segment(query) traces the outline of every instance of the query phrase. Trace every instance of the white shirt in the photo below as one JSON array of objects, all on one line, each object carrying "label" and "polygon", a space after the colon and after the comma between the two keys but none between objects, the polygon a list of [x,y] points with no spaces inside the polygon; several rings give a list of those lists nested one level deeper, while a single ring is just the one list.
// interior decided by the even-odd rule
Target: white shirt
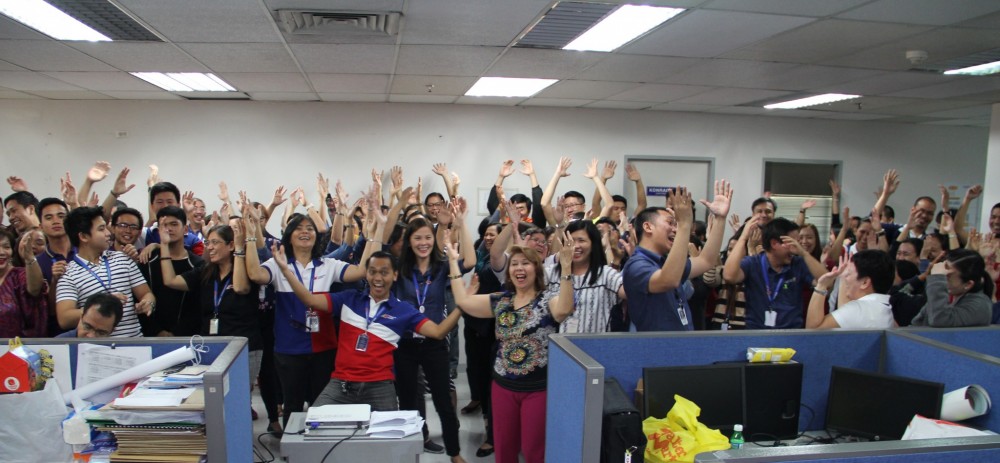
[{"label": "white shirt", "polygon": [[841,328],[850,329],[886,329],[894,327],[894,319],[889,300],[889,295],[885,294],[872,293],[861,298],[850,302],[830,313]]}]

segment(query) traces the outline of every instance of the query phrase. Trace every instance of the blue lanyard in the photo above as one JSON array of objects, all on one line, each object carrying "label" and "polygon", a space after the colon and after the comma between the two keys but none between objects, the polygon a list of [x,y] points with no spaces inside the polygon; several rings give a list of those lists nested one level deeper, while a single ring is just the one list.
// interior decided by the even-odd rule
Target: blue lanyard
[{"label": "blue lanyard", "polygon": [[221,295],[219,289],[219,283],[217,280],[214,282],[214,286],[213,301],[215,318],[218,318],[219,310],[221,303],[223,297],[231,279],[231,275],[225,279],[222,286],[222,290]]},{"label": "blue lanyard", "polygon": [[107,283],[95,272],[91,269],[89,263],[81,259],[77,256],[73,256],[74,260],[82,267],[90,273],[107,291],[111,291],[112,276],[111,275],[109,262],[106,257],[101,256],[99,259],[103,261],[106,271],[107,279]]},{"label": "blue lanyard", "polygon": [[369,318],[368,313],[370,313],[370,310],[366,311],[366,327],[365,331],[367,333],[372,322],[379,319],[383,313],[387,310],[386,303],[384,302],[379,305],[373,318]]},{"label": "blue lanyard", "polygon": [[431,283],[431,279],[429,275],[427,279],[426,278],[422,294],[421,294],[419,290],[420,286],[416,277],[416,273],[411,275],[414,285],[415,291],[415,295],[417,299],[418,306],[424,306],[428,290]]},{"label": "blue lanyard", "polygon": [[[309,291],[313,293],[313,288],[315,273],[315,265],[311,271],[309,286]],[[293,268],[299,281],[303,283],[302,278],[297,265],[297,262],[293,262]]]},{"label": "blue lanyard", "polygon": [[773,305],[776,298],[785,279],[784,274],[780,277],[774,290],[772,291],[769,281],[769,268],[765,254],[761,254],[761,262],[763,277],[769,305]]}]

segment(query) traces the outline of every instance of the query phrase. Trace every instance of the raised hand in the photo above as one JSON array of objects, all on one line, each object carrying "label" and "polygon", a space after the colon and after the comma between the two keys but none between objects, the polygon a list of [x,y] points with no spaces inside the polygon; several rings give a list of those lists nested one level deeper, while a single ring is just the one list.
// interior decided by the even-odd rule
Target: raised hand
[{"label": "raised hand", "polygon": [[561,236],[562,242],[562,248],[560,249],[558,258],[563,272],[570,272],[572,265],[572,259],[574,252],[574,242],[568,230],[565,230]]},{"label": "raised hand", "polygon": [[456,172],[452,172],[452,181],[453,187],[457,193],[457,189],[461,182],[461,180],[459,176]]},{"label": "raised hand", "polygon": [[28,187],[25,181],[21,177],[15,176],[9,176],[6,180],[11,189],[15,192],[19,192],[28,191]]},{"label": "raised hand", "polygon": [[288,270],[288,259],[283,246],[277,240],[272,243],[271,249],[273,258],[281,270]]},{"label": "raised hand", "polygon": [[231,227],[233,231],[234,237],[234,243],[238,243],[238,245],[242,245],[245,241],[246,234],[244,233],[244,229],[242,221],[238,220],[233,222]]},{"label": "raised hand", "polygon": [[432,167],[432,172],[440,176],[444,177],[448,175],[448,171],[446,163],[435,163]]},{"label": "raised hand", "polygon": [[834,197],[839,197],[840,193],[841,193],[841,189],[839,185],[835,180],[831,179],[830,178],[829,183],[831,190],[831,195]]},{"label": "raised hand", "polygon": [[726,217],[730,208],[733,192],[730,184],[724,180],[718,180],[714,182],[714,197],[711,203],[704,199],[699,201],[703,205],[714,215],[718,217]]},{"label": "raised hand", "polygon": [[885,195],[890,195],[894,193],[898,187],[900,183],[899,176],[895,169],[891,169],[883,176],[883,181],[882,190]]},{"label": "raised hand", "polygon": [[127,185],[127,177],[130,171],[129,167],[124,167],[119,173],[115,181],[111,191],[112,195],[118,197],[130,191],[136,186],[135,184]]},{"label": "raised hand", "polygon": [[468,295],[473,295],[477,294],[480,286],[479,278],[477,273],[473,273],[473,275],[468,286],[467,285],[466,291]]},{"label": "raised hand", "polygon": [[218,198],[224,203],[228,203],[230,200],[230,196],[227,185],[225,181],[220,181],[218,185],[219,191]]},{"label": "raised hand", "polygon": [[954,233],[954,222],[949,212],[946,212],[941,215],[941,220],[940,227],[941,231],[945,234],[949,235]]},{"label": "raised hand", "polygon": [[521,217],[515,206],[508,199],[504,198],[502,201],[503,208],[506,214],[510,220],[510,226],[518,227],[521,221]]},{"label": "raised hand", "polygon": [[741,224],[740,218],[739,215],[734,213],[730,217],[729,224],[733,229],[734,231],[738,230]]},{"label": "raised hand", "polygon": [[[452,201],[450,205],[453,211],[455,218],[459,223],[464,225],[468,210],[467,200],[463,197],[459,196]],[[517,214],[515,209],[515,214],[520,215]]]},{"label": "raised hand", "polygon": [[599,163],[597,158],[593,158],[589,164],[588,163],[587,169],[583,175],[586,178],[594,179],[597,176],[598,166]]},{"label": "raised hand", "polygon": [[601,178],[606,181],[614,177],[617,166],[617,161],[611,160],[606,162],[601,174]]},{"label": "raised hand", "polygon": [[873,208],[870,215],[870,219],[872,227],[877,227],[881,228],[881,212],[875,208]]},{"label": "raised hand", "polygon": [[514,173],[513,160],[506,160],[502,163],[498,176],[504,178],[508,177]]},{"label": "raised hand", "polygon": [[827,290],[833,287],[836,280],[846,269],[849,263],[849,259],[843,253],[839,258],[839,265],[836,266],[828,272],[821,276],[817,280],[815,286],[822,290]]},{"label": "raised hand", "polygon": [[390,175],[392,191],[397,191],[402,190],[403,186],[403,172],[401,166],[393,166],[390,170]]},{"label": "raised hand", "polygon": [[[667,200],[667,204],[672,205],[673,213],[676,221],[680,224],[691,224],[693,220],[692,198],[690,193],[686,187],[680,186],[677,190],[671,189],[668,193]],[[726,211],[722,214],[728,213],[728,202],[725,206]]]},{"label": "raised hand", "polygon": [[106,178],[111,167],[109,163],[105,161],[98,161],[87,171],[87,179],[93,183],[99,182],[105,178]]},{"label": "raised hand", "polygon": [[149,169],[149,174],[147,178],[147,187],[150,188],[155,184],[160,182],[160,178],[158,174],[159,170],[158,166],[154,164],[148,165]]},{"label": "raised hand", "polygon": [[535,174],[532,162],[527,159],[522,159],[520,162],[521,166],[520,171],[523,175],[529,176],[529,177]]},{"label": "raised hand", "polygon": [[572,160],[568,157],[560,157],[560,159],[557,168],[557,172],[560,177],[566,177],[570,175],[568,172],[569,167],[572,165]]},{"label": "raised hand", "polygon": [[330,192],[330,185],[329,178],[325,178],[322,173],[317,173],[317,191],[322,199],[324,200]]},{"label": "raised hand", "polygon": [[98,205],[100,201],[98,194],[94,191],[89,199],[87,205],[89,207],[93,207]]},{"label": "raised hand", "polygon": [[[565,200],[565,196],[561,196],[557,198],[555,207],[553,210],[553,219],[556,224],[560,224],[564,223],[565,219],[565,209],[564,204]],[[516,210],[514,214],[517,214]]]},{"label": "raised hand", "polygon": [[285,187],[281,184],[275,191],[272,197],[271,206],[276,207],[286,201],[286,198],[283,197],[286,193]]},{"label": "raised hand", "polygon": [[802,256],[803,255],[808,254],[802,246],[800,242],[793,238],[786,235],[782,235],[781,238],[782,243],[787,246],[791,248],[791,252],[796,255]]},{"label": "raised hand", "polygon": [[[182,203],[184,211],[189,214],[194,210],[195,206],[195,197],[193,191],[185,191],[182,196]],[[227,199],[226,203],[228,203],[228,190],[227,193]]]},{"label": "raised hand", "polygon": [[983,185],[974,185],[967,190],[965,196],[965,201],[970,202],[976,199],[982,194],[983,190]]},{"label": "raised hand", "polygon": [[640,173],[631,162],[626,163],[625,170],[627,177],[630,181],[635,182],[641,181],[641,175]]},{"label": "raised hand", "polygon": [[802,203],[800,207],[800,209],[806,210],[815,206],[817,202],[815,199],[810,198]]},{"label": "raised hand", "polygon": [[383,183],[384,171],[377,171],[374,167],[371,172],[373,184],[378,186],[378,191],[381,192]]},{"label": "raised hand", "polygon": [[35,229],[24,234],[21,238],[18,247],[18,253],[22,260],[22,261],[27,262],[33,259],[35,254],[32,250],[32,243],[36,240],[44,240],[44,237],[39,230]]},{"label": "raised hand", "polygon": [[941,199],[940,205],[941,209],[946,211],[949,209],[950,195],[948,188],[943,185],[939,184],[940,197]]},{"label": "raised hand", "polygon": [[69,172],[66,172],[65,178],[60,178],[60,188],[64,201],[72,208],[78,206],[77,191],[71,180]]}]

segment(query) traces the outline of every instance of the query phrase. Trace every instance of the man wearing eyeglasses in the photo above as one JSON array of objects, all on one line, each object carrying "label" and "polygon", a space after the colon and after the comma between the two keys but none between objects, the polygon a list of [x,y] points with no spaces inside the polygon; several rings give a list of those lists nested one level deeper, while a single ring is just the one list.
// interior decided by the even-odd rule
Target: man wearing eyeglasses
[{"label": "man wearing eyeglasses", "polygon": [[123,317],[123,306],[119,298],[107,293],[98,293],[89,297],[85,302],[80,320],[76,328],[58,335],[57,338],[94,338],[109,337]]},{"label": "man wearing eyeglasses", "polygon": [[112,225],[113,241],[111,249],[117,251],[123,252],[135,261],[138,261],[138,250],[135,244],[139,237],[143,222],[142,214],[136,209],[126,207],[117,209],[112,216]]}]

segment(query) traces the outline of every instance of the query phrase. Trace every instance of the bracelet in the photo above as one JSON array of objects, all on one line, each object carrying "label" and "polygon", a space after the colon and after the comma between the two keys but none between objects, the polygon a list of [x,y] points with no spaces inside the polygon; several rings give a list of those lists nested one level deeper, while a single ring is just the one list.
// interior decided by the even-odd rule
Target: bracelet
[{"label": "bracelet", "polygon": [[37,258],[33,258],[32,260],[28,261],[25,262],[25,267],[32,265],[37,263]]},{"label": "bracelet", "polygon": [[369,240],[369,242],[374,243],[383,244],[383,241],[379,240]]},{"label": "bracelet", "polygon": [[251,238],[247,238],[246,237],[245,242],[256,242],[257,240],[256,236]]},{"label": "bracelet", "polygon": [[573,275],[571,274],[567,275],[563,275],[559,278],[561,278],[561,280],[568,281],[572,280]]},{"label": "bracelet", "polygon": [[460,273],[459,275],[451,275],[448,277],[452,280],[454,280],[459,279],[463,277]]},{"label": "bracelet", "polygon": [[800,208],[799,213],[804,214],[806,213],[806,209],[801,209]]},{"label": "bracelet", "polygon": [[823,296],[828,296],[829,294],[829,290],[826,290],[820,289],[817,287],[813,287],[813,291]]}]

